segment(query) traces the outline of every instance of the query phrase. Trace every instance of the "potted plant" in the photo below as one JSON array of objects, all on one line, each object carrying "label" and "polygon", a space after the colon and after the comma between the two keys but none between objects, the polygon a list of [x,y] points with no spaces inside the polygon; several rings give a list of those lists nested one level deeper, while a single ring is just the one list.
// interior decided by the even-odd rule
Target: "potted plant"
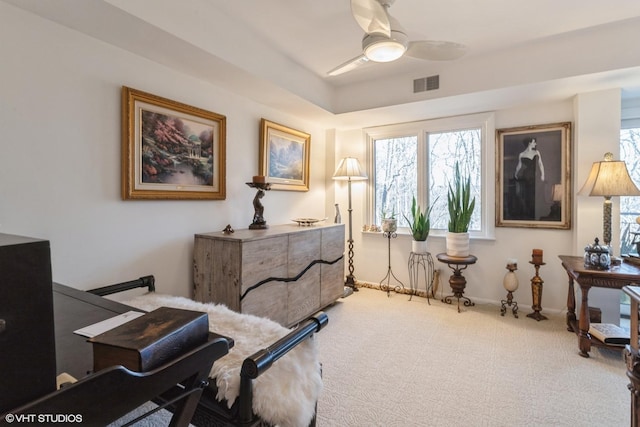
[{"label": "potted plant", "polygon": [[410,218],[403,214],[404,217],[408,223],[413,237],[412,246],[412,252],[417,253],[427,253],[427,248],[426,241],[430,231],[430,215],[433,205],[427,208],[423,212],[417,204],[415,196],[412,198],[411,214]]},{"label": "potted plant", "polygon": [[448,197],[448,205],[449,215],[448,232],[446,238],[446,252],[448,256],[465,257],[469,255],[469,236],[468,229],[475,206],[475,197],[471,200],[470,176],[463,178],[461,175],[458,162],[456,162],[454,179],[453,183],[449,182]]},{"label": "potted plant", "polygon": [[391,211],[393,212],[391,214],[387,214],[387,213],[383,211],[381,216],[382,218],[382,228],[383,232],[389,232],[391,233],[396,232],[397,228],[397,223],[395,215],[395,211]]}]

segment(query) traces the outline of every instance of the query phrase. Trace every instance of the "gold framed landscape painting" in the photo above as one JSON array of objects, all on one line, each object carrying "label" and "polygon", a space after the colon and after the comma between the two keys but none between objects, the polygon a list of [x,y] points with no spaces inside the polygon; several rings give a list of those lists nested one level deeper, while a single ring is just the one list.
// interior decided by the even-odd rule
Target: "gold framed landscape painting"
[{"label": "gold framed landscape painting", "polygon": [[496,130],[496,227],[515,227],[565,229],[571,229],[571,122],[518,127]]},{"label": "gold framed landscape painting", "polygon": [[259,174],[265,176],[266,182],[270,183],[272,190],[309,191],[309,167],[310,145],[310,134],[269,121],[263,118],[260,125],[260,162]]},{"label": "gold framed landscape painting", "polygon": [[226,131],[226,116],[184,104],[124,86],[122,92],[122,199],[224,200],[226,196],[225,167]]}]

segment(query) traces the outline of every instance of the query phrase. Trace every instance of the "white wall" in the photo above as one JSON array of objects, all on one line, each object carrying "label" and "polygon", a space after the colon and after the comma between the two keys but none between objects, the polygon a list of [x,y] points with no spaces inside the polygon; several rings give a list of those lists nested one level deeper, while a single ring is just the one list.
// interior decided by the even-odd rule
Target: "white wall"
[{"label": "white wall", "polygon": [[[266,220],[271,224],[285,223],[296,217],[325,217],[325,131],[282,112],[271,110],[225,90],[186,76],[0,2],[0,109],[0,232],[49,239],[51,243],[54,281],[85,289],[154,274],[160,291],[186,296],[191,293],[193,234],[221,230],[229,223],[235,228],[246,228],[252,221],[254,191],[245,185],[258,171],[259,126],[261,117],[311,133],[311,175],[309,192],[270,191],[263,200]],[[122,201],[120,195],[120,92],[123,85],[225,115],[227,120],[227,199],[223,201]]]},{"label": "white wall", "polygon": [[[0,171],[0,232],[50,239],[52,247],[54,281],[85,289],[154,273],[161,292],[190,295],[193,234],[220,230],[230,223],[235,228],[245,228],[251,221],[253,191],[244,184],[258,172],[259,122],[261,116],[312,134],[310,192],[270,191],[263,200],[269,224],[285,223],[298,216],[333,218],[333,203],[340,203],[343,222],[347,221],[347,183],[330,179],[339,159],[350,154],[366,165],[366,153],[362,129],[330,131],[281,111],[275,111],[216,87],[32,15],[0,1],[0,38],[11,43],[0,43],[0,141],[2,160]],[[223,201],[122,201],[120,195],[120,88],[125,85],[227,116],[227,199]],[[529,262],[532,247],[544,249],[546,263],[539,272],[544,281],[543,308],[560,310],[566,306],[566,279],[556,255],[577,254],[601,231],[601,202],[596,200],[574,198],[573,230],[497,229],[495,240],[473,240],[470,247],[480,260],[464,274],[468,279],[467,294],[477,301],[498,301],[506,296],[502,284],[507,258],[518,258],[520,287],[515,296],[523,312],[528,312],[531,305],[530,278],[535,274]],[[593,161],[599,160],[606,149],[617,153],[617,127],[619,123],[619,90],[577,95],[576,99],[552,104],[530,105],[496,112],[495,128],[572,121],[574,125],[573,194],[579,189]],[[377,284],[387,273],[387,241],[379,234],[361,234],[365,210],[366,181],[353,183],[355,277]],[[412,240],[403,234],[391,242],[392,271],[408,286],[407,258]],[[444,251],[444,238],[430,238],[430,251],[434,254]],[[442,287],[448,292],[448,268],[435,262],[442,273]],[[596,132],[605,134],[607,139],[591,142]]]},{"label": "white wall", "polygon": [[[575,172],[576,182],[574,194],[580,189],[588,177],[592,164],[603,159],[606,152],[614,153],[614,159],[619,160],[621,111],[620,90],[604,90],[602,91],[580,94],[574,98],[576,132],[575,139],[577,148],[574,162],[578,167]],[[576,213],[575,218],[574,246],[576,253],[582,253],[587,244],[593,243],[595,236],[602,241],[603,225],[603,197],[575,196]],[[602,321],[608,323],[618,323],[620,308],[620,291],[593,287],[589,292],[589,307],[599,307],[602,311]],[[612,248],[620,248],[619,197],[614,197],[612,213]],[[619,250],[615,250],[614,255],[620,256]]]}]

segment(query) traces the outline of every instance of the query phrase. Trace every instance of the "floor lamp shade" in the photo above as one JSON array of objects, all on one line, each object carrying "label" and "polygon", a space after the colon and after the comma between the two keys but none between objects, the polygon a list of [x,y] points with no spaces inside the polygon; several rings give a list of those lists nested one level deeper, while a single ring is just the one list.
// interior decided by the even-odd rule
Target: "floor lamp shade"
[{"label": "floor lamp shade", "polygon": [[611,241],[611,197],[616,196],[640,196],[640,191],[632,180],[628,172],[626,165],[623,161],[614,161],[612,153],[605,153],[605,161],[594,162],[591,169],[588,179],[578,193],[578,195],[587,196],[600,196],[605,198],[603,209],[603,223],[604,229],[603,237],[605,245],[609,245]]},{"label": "floor lamp shade", "polygon": [[358,160],[358,159],[351,157],[344,157],[340,162],[333,176],[333,180],[367,180],[367,175],[362,169]]},{"label": "floor lamp shade", "polygon": [[367,180],[367,175],[362,169],[358,160],[352,157],[345,157],[340,162],[333,176],[334,180],[348,180],[348,267],[349,273],[346,277],[345,284],[355,291],[357,290],[355,283],[353,260],[353,256],[352,219],[351,180]]}]

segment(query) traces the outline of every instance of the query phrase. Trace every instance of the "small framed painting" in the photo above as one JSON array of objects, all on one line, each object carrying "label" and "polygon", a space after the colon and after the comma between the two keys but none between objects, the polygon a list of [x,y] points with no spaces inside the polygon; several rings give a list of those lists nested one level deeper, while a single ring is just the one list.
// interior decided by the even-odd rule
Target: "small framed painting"
[{"label": "small framed painting", "polygon": [[122,87],[122,196],[123,200],[134,199],[175,199],[198,200],[225,200],[225,168],[226,120],[225,116],[130,88]]},{"label": "small framed painting", "polygon": [[272,190],[309,191],[309,167],[310,145],[310,134],[287,127],[267,120],[263,118],[260,125],[260,165],[259,174],[265,176],[266,182],[270,183]]},{"label": "small framed painting", "polygon": [[529,126],[496,130],[496,226],[505,227],[516,227],[566,229],[571,229],[571,122]]}]

